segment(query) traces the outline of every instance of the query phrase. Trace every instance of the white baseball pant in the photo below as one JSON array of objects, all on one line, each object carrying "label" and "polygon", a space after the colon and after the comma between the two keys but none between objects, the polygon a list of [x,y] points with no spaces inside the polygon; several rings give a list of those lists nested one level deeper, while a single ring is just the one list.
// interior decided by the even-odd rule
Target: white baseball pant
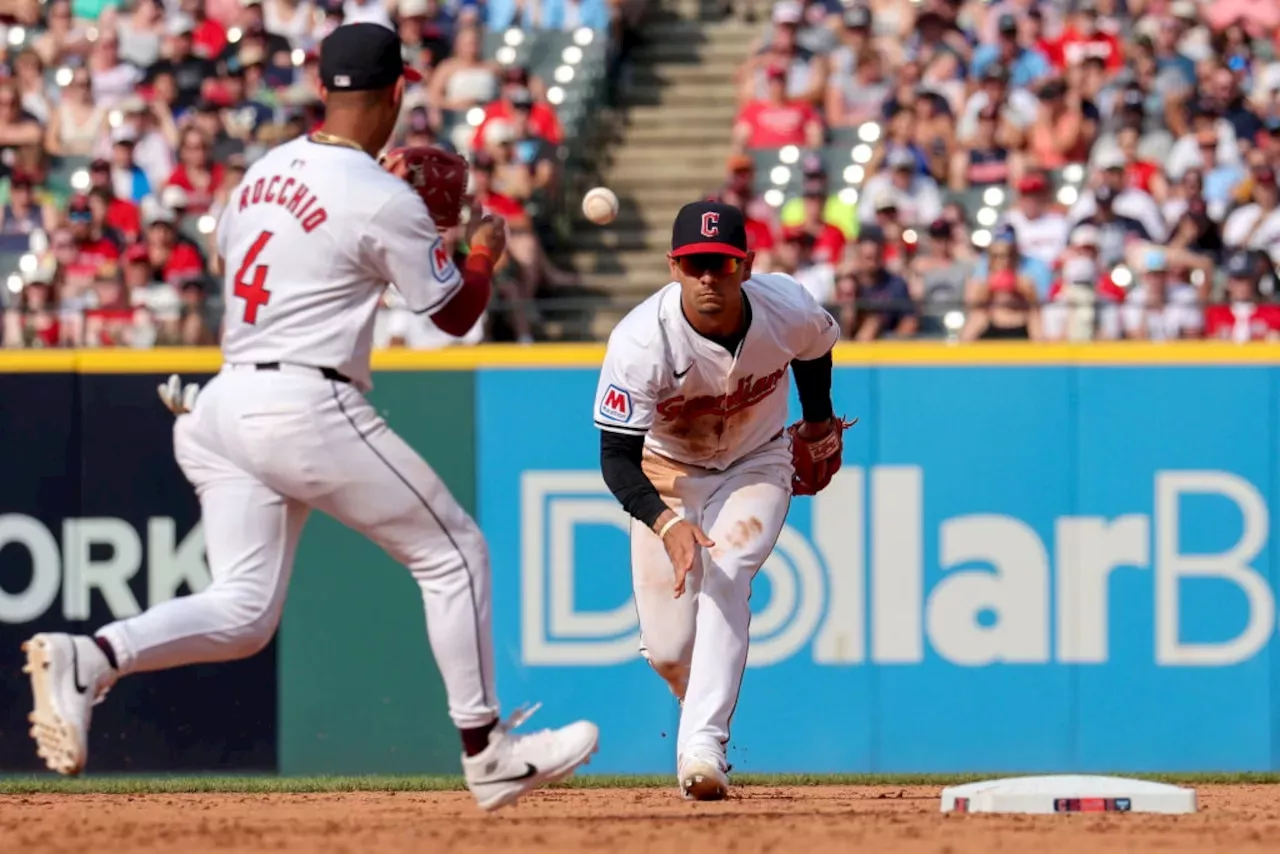
[{"label": "white baseball pant", "polygon": [[682,465],[646,452],[643,468],[670,508],[701,527],[716,545],[701,551],[681,597],[673,598],[674,570],[661,539],[652,530],[633,520],[631,538],[633,585],[641,632],[641,653],[683,703],[677,740],[677,768],[683,756],[694,753],[724,758],[748,654],[751,584],[755,574],[769,556],[785,522],[791,499],[792,460],[787,438],[776,439],[721,472]]},{"label": "white baseball pant", "polygon": [[[112,645],[122,674],[249,657],[269,643],[280,620],[297,545],[310,509],[316,508],[366,536],[410,570],[422,590],[429,642],[446,687],[451,718],[460,730],[486,725],[498,717],[491,635],[489,554],[481,531],[426,462],[390,428],[355,386],[323,378],[316,369],[286,365],[274,371],[229,365],[202,390],[192,413],[178,417],[173,436],[177,461],[199,496],[212,584],[199,593],[165,602],[135,617],[108,625],[98,633]],[[313,571],[361,571],[351,567],[316,567]]]}]

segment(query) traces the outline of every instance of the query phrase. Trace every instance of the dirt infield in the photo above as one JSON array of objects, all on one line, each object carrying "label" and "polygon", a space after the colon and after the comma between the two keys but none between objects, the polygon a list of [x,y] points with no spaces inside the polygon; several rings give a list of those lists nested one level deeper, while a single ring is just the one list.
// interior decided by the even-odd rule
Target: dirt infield
[{"label": "dirt infield", "polygon": [[939,812],[938,787],[741,787],[725,803],[683,803],[672,789],[562,789],[533,794],[518,806],[490,815],[479,814],[465,793],[368,792],[339,794],[11,795],[0,797],[0,850],[38,854],[49,852],[352,852],[545,852],[606,851],[610,854],[659,851],[806,852],[858,851],[879,854],[957,854],[1000,851],[1071,852],[1280,852],[1280,785],[1208,785],[1199,787],[1200,813],[1188,816],[1098,815],[1048,816],[944,816]]}]

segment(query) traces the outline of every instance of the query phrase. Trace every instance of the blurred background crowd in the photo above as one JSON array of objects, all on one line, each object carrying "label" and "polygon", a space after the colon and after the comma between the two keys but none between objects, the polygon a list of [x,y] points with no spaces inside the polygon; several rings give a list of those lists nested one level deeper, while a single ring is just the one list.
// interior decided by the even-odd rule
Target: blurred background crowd
[{"label": "blurred background crowd", "polygon": [[1272,0],[998,0],[989,4],[955,0],[839,2],[786,0],[746,13],[769,16],[759,43],[740,71],[740,105],[724,196],[746,207],[765,266],[791,272],[821,300],[839,311],[846,336],[867,340],[887,336],[945,335],[952,338],[1061,340],[1211,338],[1264,341],[1280,338],[1275,266],[1280,259],[1280,4]]},{"label": "blurred background crowd", "polygon": [[[846,336],[1053,340],[1222,338],[1242,341],[1280,339],[1276,265],[1280,258],[1280,3],[1275,0],[732,0],[709,15],[749,22],[756,38],[736,75],[736,120],[699,129],[731,146],[722,185],[710,193],[746,210],[759,270],[788,271],[838,314]],[[573,158],[598,105],[610,106],[627,77],[629,52],[644,41],[645,0],[0,0],[0,300],[5,348],[215,344],[221,323],[220,282],[209,266],[218,212],[248,165],[270,147],[322,125],[315,46],[342,21],[377,21],[397,30],[424,82],[410,90],[394,144],[439,144],[469,156],[477,201],[512,224],[493,309],[464,340],[544,338],[538,299],[557,288],[591,288],[590,276],[553,260],[574,229]],[[432,347],[454,342],[399,307],[391,291],[378,323],[377,346]]]}]

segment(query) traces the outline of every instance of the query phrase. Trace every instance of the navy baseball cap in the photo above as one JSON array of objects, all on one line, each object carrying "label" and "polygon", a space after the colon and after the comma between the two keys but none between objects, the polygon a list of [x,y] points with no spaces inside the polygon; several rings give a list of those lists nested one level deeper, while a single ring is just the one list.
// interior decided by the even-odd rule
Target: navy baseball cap
[{"label": "navy baseball cap", "polygon": [[747,239],[744,216],[737,207],[716,201],[697,201],[685,205],[676,216],[673,227],[671,256],[676,257],[697,254],[716,254],[727,255],[737,258],[745,258],[747,254]]},{"label": "navy baseball cap", "polygon": [[383,89],[392,85],[402,76],[412,82],[421,81],[421,74],[404,64],[399,37],[395,32],[379,24],[361,22],[338,26],[321,42],[319,70],[322,84],[330,91],[366,91]]}]

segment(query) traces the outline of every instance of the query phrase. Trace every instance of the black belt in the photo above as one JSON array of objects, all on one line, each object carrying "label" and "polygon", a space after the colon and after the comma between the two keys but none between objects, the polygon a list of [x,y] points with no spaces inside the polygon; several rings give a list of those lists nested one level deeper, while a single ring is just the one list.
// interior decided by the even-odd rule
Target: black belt
[{"label": "black belt", "polygon": [[[335,369],[324,367],[317,367],[313,368],[324,378],[333,381],[351,384],[352,380],[348,377]],[[281,369],[281,362],[266,362],[264,363],[255,363],[255,369],[261,371],[277,371]],[[299,366],[297,367],[309,367],[311,366]]]}]

